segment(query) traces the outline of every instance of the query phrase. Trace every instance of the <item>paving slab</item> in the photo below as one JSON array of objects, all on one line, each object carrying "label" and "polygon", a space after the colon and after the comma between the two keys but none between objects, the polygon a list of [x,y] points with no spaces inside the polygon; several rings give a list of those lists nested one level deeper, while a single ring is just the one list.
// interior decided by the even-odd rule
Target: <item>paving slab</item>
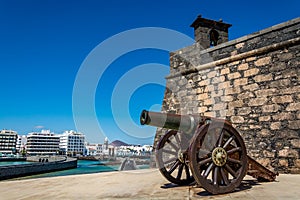
[{"label": "paving slab", "polygon": [[0,181],[0,200],[14,200],[18,199],[27,200],[44,199],[42,200],[53,199],[90,199],[88,200],[97,199],[146,199],[161,200],[170,199],[179,200],[192,199],[190,200],[201,199],[225,200],[234,199],[252,199],[256,200],[265,199],[300,199],[300,192],[299,188],[300,182],[300,175],[282,174],[278,176],[276,182],[265,182],[261,183],[251,177],[246,176],[241,185],[237,190],[232,193],[220,195],[212,195],[200,187],[194,186],[178,186],[171,184],[161,175],[157,169],[147,169],[142,170],[115,172],[108,172],[92,174],[64,176],[47,178],[43,178],[19,180],[12,180]]}]

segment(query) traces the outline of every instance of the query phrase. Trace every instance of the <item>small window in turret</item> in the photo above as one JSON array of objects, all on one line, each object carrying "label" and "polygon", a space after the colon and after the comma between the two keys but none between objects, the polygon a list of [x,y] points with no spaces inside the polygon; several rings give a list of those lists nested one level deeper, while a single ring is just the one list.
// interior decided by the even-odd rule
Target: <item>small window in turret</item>
[{"label": "small window in turret", "polygon": [[218,43],[219,37],[219,33],[214,29],[213,29],[209,32],[210,46],[211,47],[213,47],[217,45]]}]

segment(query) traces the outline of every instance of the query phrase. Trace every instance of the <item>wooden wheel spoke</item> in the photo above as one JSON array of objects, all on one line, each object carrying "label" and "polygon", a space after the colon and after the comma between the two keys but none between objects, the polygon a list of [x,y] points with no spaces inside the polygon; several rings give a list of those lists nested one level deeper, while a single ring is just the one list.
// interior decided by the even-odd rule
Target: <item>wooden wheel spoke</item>
[{"label": "wooden wheel spoke", "polygon": [[239,160],[238,160],[228,157],[227,160],[228,161],[232,163],[236,163],[237,164],[242,165],[242,162]]},{"label": "wooden wheel spoke", "polygon": [[222,178],[225,184],[228,185],[229,183],[229,181],[227,175],[226,175],[224,170],[222,167],[220,170]]},{"label": "wooden wheel spoke", "polygon": [[168,172],[170,174],[172,174],[174,171],[178,166],[180,162],[178,159],[173,165]]},{"label": "wooden wheel spoke", "polygon": [[189,167],[186,163],[184,166],[185,166],[186,176],[187,179],[190,179],[191,176],[190,175]]},{"label": "wooden wheel spoke", "polygon": [[230,137],[226,142],[223,147],[224,149],[234,140],[235,136],[234,135]]},{"label": "wooden wheel spoke", "polygon": [[174,144],[168,139],[167,142],[171,147],[174,147],[172,148],[176,151],[178,151],[180,148]]},{"label": "wooden wheel spoke", "polygon": [[238,147],[231,149],[227,151],[228,156],[229,155],[234,153],[237,152],[241,151],[243,149],[241,147]]},{"label": "wooden wheel spoke", "polygon": [[177,159],[178,158],[174,157],[168,160],[163,162],[164,166],[168,165],[175,162]]},{"label": "wooden wheel spoke", "polygon": [[179,148],[182,148],[182,145],[178,135],[178,133],[174,135],[176,142],[177,143]]},{"label": "wooden wheel spoke", "polygon": [[184,164],[181,163],[179,167],[178,172],[176,179],[180,180],[179,179],[181,178],[183,170]]},{"label": "wooden wheel spoke", "polygon": [[177,156],[177,152],[171,151],[172,150],[162,149],[162,152],[165,153]]},{"label": "wooden wheel spoke", "polygon": [[225,164],[225,169],[235,178],[237,178],[238,174],[227,164]]},{"label": "wooden wheel spoke", "polygon": [[224,135],[224,131],[223,129],[218,140],[218,142],[217,146],[220,147],[221,147],[223,140]]},{"label": "wooden wheel spoke", "polygon": [[208,163],[212,161],[212,158],[210,157],[208,158],[207,158],[203,160],[202,160],[199,162],[197,163],[201,166]]},{"label": "wooden wheel spoke", "polygon": [[218,176],[219,168],[217,165],[214,169],[213,178],[213,185],[217,185],[218,183]]},{"label": "wooden wheel spoke", "polygon": [[207,178],[212,169],[214,165],[213,161],[205,171],[204,174],[204,178]]}]

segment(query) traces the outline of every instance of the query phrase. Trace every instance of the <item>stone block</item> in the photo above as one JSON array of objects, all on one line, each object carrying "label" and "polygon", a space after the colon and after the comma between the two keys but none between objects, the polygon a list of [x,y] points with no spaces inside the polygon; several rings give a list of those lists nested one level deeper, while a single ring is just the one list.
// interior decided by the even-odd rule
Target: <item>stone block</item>
[{"label": "stone block", "polygon": [[218,84],[218,88],[219,90],[223,89],[230,88],[230,81],[225,81],[227,82],[223,82]]},{"label": "stone block", "polygon": [[290,120],[294,118],[294,115],[291,113],[287,113],[283,112],[272,116],[272,119],[276,121],[279,121]]},{"label": "stone block", "polygon": [[213,110],[217,111],[215,110],[222,110],[226,109],[227,105],[226,103],[217,103],[219,104],[215,104],[214,103]]},{"label": "stone block", "polygon": [[243,48],[245,44],[244,42],[240,43],[239,43],[235,45],[235,48],[238,49]]},{"label": "stone block", "polygon": [[264,89],[256,91],[255,93],[257,97],[263,97],[272,96],[277,93],[279,93],[277,92],[279,91],[274,88],[270,89]]},{"label": "stone block", "polygon": [[252,110],[251,107],[244,107],[239,109],[238,109],[237,113],[238,115],[242,115],[243,117],[243,115],[247,115],[251,113]]},{"label": "stone block", "polygon": [[237,98],[240,99],[249,99],[255,97],[253,93],[248,91],[246,92],[244,92],[238,95]]},{"label": "stone block", "polygon": [[225,81],[225,77],[223,76],[220,76],[212,78],[212,84],[220,83]]},{"label": "stone block", "polygon": [[236,73],[231,73],[227,75],[227,78],[231,80],[232,79],[236,79],[241,77],[241,74],[238,72],[234,72]]},{"label": "stone block", "polygon": [[273,75],[272,74],[268,74],[266,75],[258,75],[254,77],[255,82],[259,82],[257,83],[269,81],[273,80]]},{"label": "stone block", "polygon": [[300,120],[296,120],[294,121],[289,121],[288,128],[295,130],[299,130],[300,128]]},{"label": "stone block", "polygon": [[237,124],[241,123],[244,123],[245,121],[243,117],[241,116],[232,116],[231,118],[231,122],[234,123],[239,123]]},{"label": "stone block", "polygon": [[271,151],[263,150],[263,156],[267,158],[274,158],[275,156],[275,152]]},{"label": "stone block", "polygon": [[294,139],[298,139],[299,137],[297,132],[292,130],[287,129],[283,129],[279,132],[278,132],[276,136],[278,137],[276,138],[283,139],[289,139],[287,140]]},{"label": "stone block", "polygon": [[299,158],[298,151],[293,149],[291,149],[287,147],[285,147],[285,148],[279,151],[278,154],[279,157],[288,158]]},{"label": "stone block", "polygon": [[208,93],[205,93],[197,95],[197,100],[201,100],[199,101],[204,100],[209,98]]},{"label": "stone block", "polygon": [[238,69],[239,71],[246,70],[250,67],[249,66],[248,63],[244,63],[240,65],[239,64]]},{"label": "stone block", "polygon": [[250,57],[246,59],[246,62],[251,62],[257,59],[256,57]]},{"label": "stone block", "polygon": [[273,130],[279,130],[281,127],[281,122],[274,122],[270,124],[270,129]]},{"label": "stone block", "polygon": [[287,106],[286,111],[299,111],[300,109],[300,103],[298,102],[296,103],[291,103]]},{"label": "stone block", "polygon": [[207,111],[209,109],[206,107],[199,107],[198,110],[197,114],[198,113],[203,113]]},{"label": "stone block", "polygon": [[259,121],[262,122],[270,121],[271,117],[269,116],[261,116],[260,118],[259,116]]},{"label": "stone block", "polygon": [[278,56],[279,60],[283,61],[292,59],[294,55],[291,53],[285,53],[281,54],[278,54]]},{"label": "stone block", "polygon": [[279,110],[280,106],[276,104],[271,104],[273,105],[266,105],[262,106],[262,112],[264,113],[268,113],[277,112]]},{"label": "stone block", "polygon": [[292,142],[291,143],[292,147],[296,148],[300,148],[300,139],[294,139],[290,141]]},{"label": "stone block", "polygon": [[290,87],[291,85],[291,81],[288,79],[279,79],[281,80],[276,80],[269,83],[269,86],[272,88],[281,88]]},{"label": "stone block", "polygon": [[214,104],[214,100],[212,98],[204,100],[204,105],[213,105]]},{"label": "stone block", "polygon": [[279,159],[279,165],[283,167],[288,167],[288,161],[285,159]]},{"label": "stone block", "polygon": [[270,134],[270,130],[266,129],[262,129],[262,130],[258,132],[258,135],[262,137],[266,137],[270,136],[271,132]]},{"label": "stone block", "polygon": [[251,98],[248,105],[251,106],[260,106],[266,104],[266,102],[269,100],[266,98],[253,98],[252,100]]},{"label": "stone block", "polygon": [[260,66],[264,66],[270,64],[271,60],[271,57],[263,57],[265,58],[258,59],[255,63],[255,65],[259,67]]},{"label": "stone block", "polygon": [[244,104],[242,100],[236,100],[238,101],[233,101],[228,104],[229,107],[233,107],[234,108],[239,107],[243,107]]},{"label": "stone block", "polygon": [[258,68],[254,68],[252,69],[246,70],[244,73],[244,77],[254,76],[254,75],[258,74],[260,70]]},{"label": "stone block", "polygon": [[217,72],[216,71],[212,71],[208,73],[207,76],[208,78],[212,78],[216,76],[217,76]]},{"label": "stone block", "polygon": [[242,79],[238,79],[234,80],[234,86],[236,87],[240,86],[245,85],[248,83],[248,79],[246,78],[240,78]]},{"label": "stone block", "polygon": [[259,89],[259,87],[257,83],[253,83],[255,84],[251,84],[243,86],[243,90],[255,91],[255,90]]},{"label": "stone block", "polygon": [[240,87],[235,87],[231,88],[226,88],[225,91],[225,95],[237,94],[241,92],[241,91]]},{"label": "stone block", "polygon": [[282,96],[277,96],[272,98],[272,101],[275,103],[280,104],[289,103],[293,102],[293,99],[291,95],[286,95]]},{"label": "stone block", "polygon": [[229,74],[230,73],[230,69],[228,68],[224,68],[226,69],[221,69],[220,75],[221,74],[222,75]]},{"label": "stone block", "polygon": [[221,99],[221,101],[225,102],[229,102],[233,101],[233,96],[222,96]]},{"label": "stone block", "polygon": [[300,159],[295,159],[294,162],[295,167],[300,168]]}]

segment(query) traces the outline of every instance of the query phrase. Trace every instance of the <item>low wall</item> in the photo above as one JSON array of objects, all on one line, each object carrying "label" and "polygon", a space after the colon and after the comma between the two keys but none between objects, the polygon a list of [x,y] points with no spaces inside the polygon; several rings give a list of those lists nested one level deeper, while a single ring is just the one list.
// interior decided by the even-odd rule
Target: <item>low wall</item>
[{"label": "low wall", "polygon": [[0,180],[1,180],[20,177],[38,174],[68,169],[77,168],[77,159],[69,158],[68,159],[64,161],[50,162],[41,162],[29,164],[17,165],[4,166],[0,167]]}]

